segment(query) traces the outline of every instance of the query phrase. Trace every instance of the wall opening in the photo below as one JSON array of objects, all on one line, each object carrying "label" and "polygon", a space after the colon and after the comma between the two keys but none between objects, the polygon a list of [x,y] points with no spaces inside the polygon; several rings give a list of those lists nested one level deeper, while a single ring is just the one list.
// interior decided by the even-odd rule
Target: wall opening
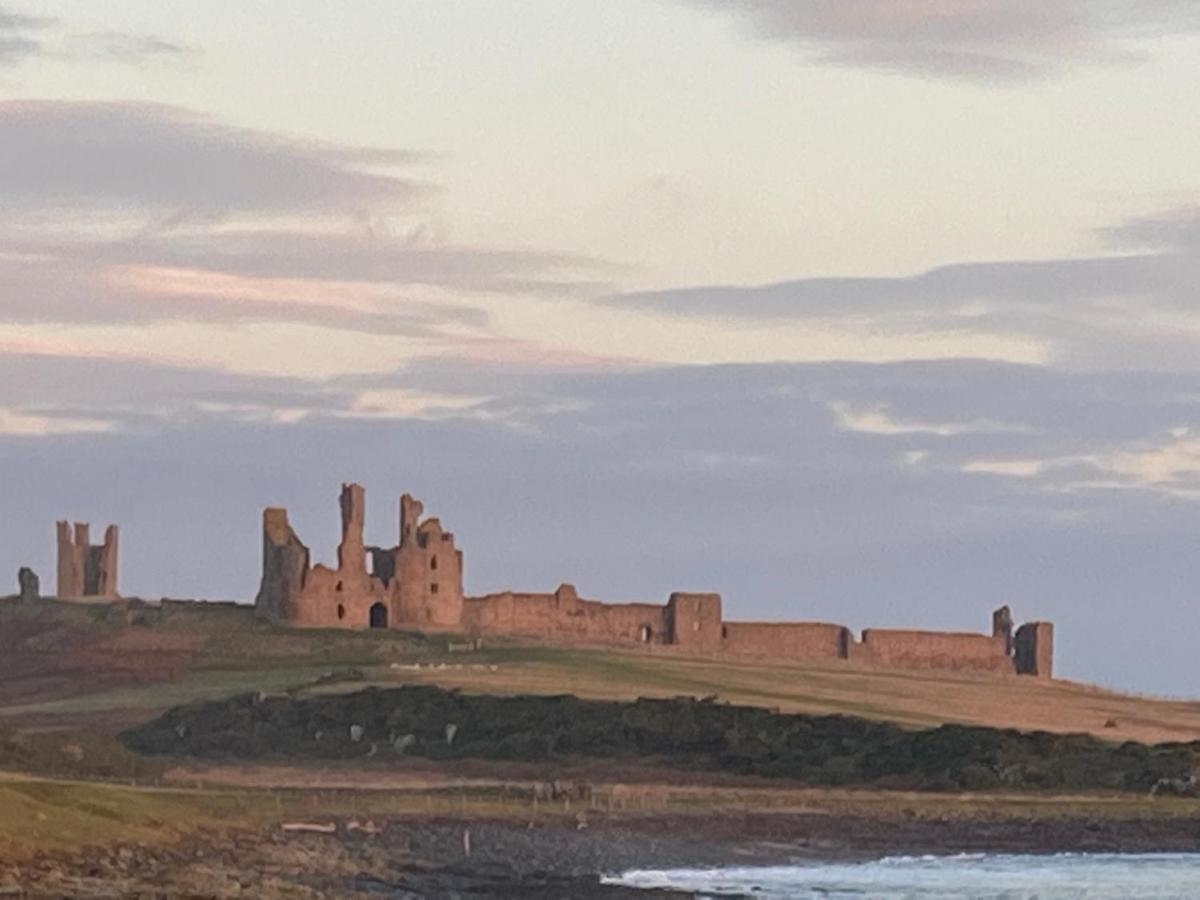
[{"label": "wall opening", "polygon": [[438,594],[438,587],[439,587],[438,583],[430,583],[430,594]]},{"label": "wall opening", "polygon": [[651,643],[653,636],[653,632],[650,626],[646,625],[642,625],[640,631],[640,639],[642,643]]},{"label": "wall opening", "polygon": [[346,612],[344,605],[338,603],[337,610],[337,616],[338,620],[344,620]]},{"label": "wall opening", "polygon": [[388,628],[388,611],[386,606],[382,603],[376,603],[370,607],[369,614],[369,625],[371,629]]},{"label": "wall opening", "polygon": [[437,570],[438,566],[438,560],[436,555],[432,555],[430,562],[430,566],[431,570]]}]

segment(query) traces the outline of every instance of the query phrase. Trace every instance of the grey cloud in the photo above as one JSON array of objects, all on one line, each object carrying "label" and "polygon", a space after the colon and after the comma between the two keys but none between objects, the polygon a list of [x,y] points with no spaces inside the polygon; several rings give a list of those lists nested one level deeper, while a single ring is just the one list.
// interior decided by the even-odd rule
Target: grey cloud
[{"label": "grey cloud", "polygon": [[815,61],[843,65],[885,68],[936,77],[1003,80],[1042,77],[1072,62],[1132,58],[1125,40],[1200,29],[1200,13],[1193,4],[1176,0],[1059,0],[1049,3],[1038,0],[979,0],[933,4],[917,0],[687,0],[692,5],[740,16],[754,35],[796,44]]},{"label": "grey cloud", "polygon": [[[411,366],[388,377],[334,380],[318,394],[295,382],[156,369],[140,380],[158,392],[137,400],[138,367],[93,360],[86,371],[45,362],[0,370],[1,404],[21,401],[21,382],[43,406],[101,414],[108,404],[187,408],[201,397],[312,407],[312,415],[295,425],[196,414],[122,426],[113,434],[0,439],[8,502],[23,515],[0,517],[0,572],[28,563],[50,572],[53,520],[65,515],[123,524],[125,588],[131,592],[251,598],[257,578],[260,507],[284,503],[319,558],[329,559],[336,543],[336,489],[347,478],[367,484],[371,533],[392,534],[395,494],[412,489],[456,531],[466,551],[469,589],[542,588],[573,579],[588,596],[660,600],[673,588],[722,590],[731,616],[830,619],[856,627],[879,624],[984,629],[991,607],[1009,601],[1020,614],[1057,620],[1063,674],[1163,692],[1183,690],[1194,661],[1188,630],[1156,626],[1192,613],[1200,560],[1193,547],[1200,506],[1153,491],[1055,491],[1054,479],[1087,475],[1078,471],[1051,474],[1050,482],[964,473],[963,463],[988,456],[1082,454],[1160,437],[1164,430],[1200,421],[1200,376],[1115,376],[978,362],[719,366],[576,373],[486,369],[453,362]],[[392,387],[489,394],[484,407],[437,419],[355,420],[341,416],[357,391]],[[1022,432],[882,435],[846,430],[830,407],[835,402],[883,408],[900,419],[989,417],[1026,425]],[[1154,670],[1125,668],[1121,648],[1138,641],[1154,642]],[[912,449],[930,454],[920,465],[903,461]],[[183,542],[196,552],[172,553]]]},{"label": "grey cloud", "polygon": [[1155,215],[1139,217],[1111,228],[1103,230],[1099,233],[1118,246],[1136,246],[1181,251],[1200,252],[1200,205],[1191,205],[1165,211]]},{"label": "grey cloud", "polygon": [[1078,368],[1196,370],[1195,348],[1200,325],[1194,301],[1200,283],[1200,215],[1193,207],[1109,228],[1100,234],[1126,252],[1085,258],[955,264],[902,278],[814,278],[760,286],[707,286],[607,297],[601,303],[679,317],[697,317],[762,323],[838,321],[900,331],[1021,335],[1049,344],[1057,361]]},{"label": "grey cloud", "polygon": [[0,65],[12,64],[41,52],[43,46],[39,33],[53,24],[53,20],[42,17],[35,17],[8,12],[0,6]]},{"label": "grey cloud", "polygon": [[57,356],[11,353],[0,355],[0,408],[46,417],[93,418],[121,428],[174,427],[199,418],[216,418],[203,414],[206,408],[227,406],[260,409],[264,418],[279,411],[299,409],[319,413],[332,413],[348,408],[356,394],[334,386],[280,376],[241,375],[212,369],[93,356]]},{"label": "grey cloud", "polygon": [[[536,251],[454,245],[433,240],[419,227],[392,234],[389,214],[411,215],[433,188],[399,176],[368,170],[411,163],[421,156],[403,149],[365,148],[297,140],[272,133],[233,128],[176,108],[149,104],[12,101],[0,107],[0,287],[0,312],[18,322],[126,322],[184,318],[203,321],[254,320],[295,321],[374,333],[422,335],[449,324],[485,328],[487,313],[461,303],[425,303],[405,297],[399,288],[431,286],[464,291],[513,293],[597,293],[611,267],[599,261]],[[128,267],[176,269],[250,278],[310,282],[306,299],[287,296],[288,286],[257,285],[258,298],[244,292],[170,293],[138,290],[121,281]],[[353,310],[313,299],[326,279],[374,287],[374,300]],[[321,221],[320,229],[296,230],[291,221],[298,214]],[[93,220],[115,225],[118,235],[99,234],[88,226]]]},{"label": "grey cloud", "polygon": [[197,54],[197,49],[154,36],[107,31],[73,36],[68,42],[72,51],[84,58],[107,60],[129,65],[136,65],[155,60],[187,58]]},{"label": "grey cloud", "polygon": [[407,208],[430,191],[428,186],[394,175],[365,171],[364,165],[394,165],[415,159],[410,152],[394,149],[366,149],[288,138],[272,133],[228,126],[178,108],[156,104],[120,102],[8,101],[0,103],[0,129],[6,137],[0,145],[0,210],[59,209],[124,206],[137,209],[212,216],[234,212],[279,213],[302,211],[349,214],[372,208]]},{"label": "grey cloud", "polygon": [[36,56],[50,56],[60,59],[89,60],[105,60],[132,65],[169,58],[175,59],[195,55],[195,49],[156,36],[106,31],[58,38],[53,34],[61,24],[57,19],[12,13],[0,8],[0,65],[17,62],[25,58]]},{"label": "grey cloud", "polygon": [[179,228],[112,241],[63,238],[48,240],[0,234],[0,243],[12,252],[29,255],[52,254],[108,265],[144,265],[194,269],[259,278],[284,278],[440,285],[482,290],[511,288],[532,290],[549,279],[571,273],[610,274],[617,268],[601,260],[566,254],[435,244],[419,238],[358,230],[311,232],[279,230],[268,227],[249,230],[191,230]]},{"label": "grey cloud", "polygon": [[678,315],[734,316],[738,318],[768,320],[870,313],[953,313],[956,305],[978,300],[1000,300],[1047,304],[1060,300],[1097,299],[1175,287],[1173,261],[1161,256],[1127,256],[1030,262],[970,263],[944,266],[916,276],[887,278],[817,278],[753,287],[722,286],[687,288],[618,296],[607,301],[615,305]]}]

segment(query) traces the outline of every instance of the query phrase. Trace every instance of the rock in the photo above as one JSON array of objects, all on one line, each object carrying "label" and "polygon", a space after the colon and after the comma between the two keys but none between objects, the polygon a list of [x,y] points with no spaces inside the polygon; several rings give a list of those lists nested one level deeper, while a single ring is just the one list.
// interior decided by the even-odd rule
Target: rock
[{"label": "rock", "polygon": [[356,724],[352,724],[349,729],[349,734],[352,741],[357,742],[361,741],[365,732],[363,726]]},{"label": "rock", "polygon": [[406,734],[395,739],[393,746],[396,752],[401,754],[405,753],[407,749],[415,744],[417,740],[416,736],[412,734]]},{"label": "rock", "polygon": [[36,573],[31,568],[21,567],[18,573],[19,597],[21,603],[34,603],[40,600],[40,582]]},{"label": "rock", "polygon": [[1193,798],[1200,797],[1200,782],[1195,774],[1187,778],[1171,778],[1167,777],[1161,778],[1153,785],[1150,792],[1151,796],[1164,796]]},{"label": "rock", "polygon": [[445,727],[445,738],[448,746],[453,744],[453,741],[458,730],[458,726],[455,724],[447,724]]}]

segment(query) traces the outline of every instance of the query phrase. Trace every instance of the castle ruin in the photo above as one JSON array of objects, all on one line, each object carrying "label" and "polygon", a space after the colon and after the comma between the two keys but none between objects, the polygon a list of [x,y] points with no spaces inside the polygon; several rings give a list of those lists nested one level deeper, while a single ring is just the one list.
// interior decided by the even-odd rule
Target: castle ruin
[{"label": "castle ruin", "polygon": [[341,496],[342,538],[338,548],[338,565],[335,570],[323,565],[310,566],[310,552],[291,529],[285,508],[267,508],[263,518],[263,575],[255,606],[260,615],[272,620],[311,627],[350,628],[402,628],[425,631],[460,631],[463,623],[462,554],[455,547],[453,535],[443,531],[437,518],[421,519],[423,505],[406,494],[400,500],[399,544],[388,549],[364,545],[364,491],[359,485],[344,485]]},{"label": "castle ruin", "polygon": [[89,541],[89,523],[74,523],[73,529],[68,521],[58,521],[57,526],[57,598],[62,599],[79,599],[90,598],[117,599],[117,563],[118,527],[112,524],[106,529],[103,544],[91,545]]},{"label": "castle ruin", "polygon": [[342,536],[336,569],[310,563],[310,552],[291,528],[285,508],[267,508],[263,516],[263,572],[255,607],[258,615],[273,622],[300,627],[360,629],[387,628],[432,633],[459,633],[473,637],[506,636],[534,638],[549,643],[621,645],[705,655],[768,656],[779,659],[827,659],[900,668],[968,670],[1052,677],[1053,625],[1047,622],[1027,623],[1016,629],[1008,606],[994,612],[990,634],[866,628],[858,641],[846,626],[813,622],[741,622],[724,620],[720,595],[713,593],[673,593],[666,603],[607,603],[581,598],[570,583],[551,593],[500,592],[481,596],[463,595],[463,554],[436,518],[421,519],[423,504],[406,494],[400,499],[399,544],[385,549],[364,543],[364,490],[348,483],[341,493]]}]

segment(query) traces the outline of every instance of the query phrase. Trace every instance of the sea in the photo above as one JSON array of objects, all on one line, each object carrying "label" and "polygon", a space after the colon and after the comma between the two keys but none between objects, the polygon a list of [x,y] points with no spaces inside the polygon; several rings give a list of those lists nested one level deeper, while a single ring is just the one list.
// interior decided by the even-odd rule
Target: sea
[{"label": "sea", "polygon": [[611,883],[643,888],[670,888],[692,891],[704,897],[745,896],[768,898],[839,898],[903,900],[926,900],[932,898],[980,898],[984,900],[1074,900],[1078,898],[1110,900],[1179,900],[1200,898],[1200,854],[1106,854],[1068,853],[1040,855],[996,854],[964,854],[945,856],[893,856],[873,861],[828,863],[810,862],[785,866],[695,869],[633,870],[605,880]]}]

